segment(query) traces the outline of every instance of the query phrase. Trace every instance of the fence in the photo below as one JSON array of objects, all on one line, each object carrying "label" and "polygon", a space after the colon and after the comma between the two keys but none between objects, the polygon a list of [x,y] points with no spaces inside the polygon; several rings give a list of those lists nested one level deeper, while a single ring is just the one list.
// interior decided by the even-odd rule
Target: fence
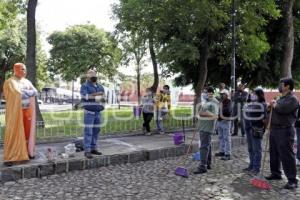
[{"label": "fence", "polygon": [[[41,122],[37,122],[36,127],[37,139],[57,138],[62,138],[82,136],[83,132],[83,122],[81,118],[81,120],[75,119],[77,120],[60,120]],[[132,118],[129,120],[121,120],[113,119],[115,120],[109,119],[105,120],[104,117],[101,127],[101,135],[127,134],[141,132],[142,128],[143,118]],[[168,131],[172,131],[182,129],[183,125],[186,127],[193,127],[193,121],[191,117],[183,116],[181,117],[177,117],[175,118],[171,117],[167,119],[163,122],[165,130]],[[3,140],[4,132],[4,124],[0,122],[0,140]],[[154,117],[151,123],[152,130],[156,130],[156,120]]]}]

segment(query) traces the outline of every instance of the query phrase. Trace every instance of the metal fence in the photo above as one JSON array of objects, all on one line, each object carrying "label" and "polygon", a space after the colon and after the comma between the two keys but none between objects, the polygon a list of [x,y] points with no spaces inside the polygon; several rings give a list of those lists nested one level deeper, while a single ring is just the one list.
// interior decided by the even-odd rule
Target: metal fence
[{"label": "metal fence", "polygon": [[[83,129],[84,125],[82,120],[79,120],[61,120],[41,122],[37,122],[36,127],[37,138],[39,139],[77,137],[83,135]],[[101,126],[101,135],[127,134],[134,133],[142,132],[142,128],[143,120],[142,118],[132,118],[129,120],[118,120],[106,119],[108,120],[103,119]],[[163,121],[163,124],[166,132],[167,131],[181,130],[184,126],[186,128],[194,126],[192,117],[183,116],[174,118],[171,117]],[[5,125],[0,121],[0,140],[3,140],[4,132]],[[156,120],[154,117],[151,123],[152,132],[156,130]]]}]

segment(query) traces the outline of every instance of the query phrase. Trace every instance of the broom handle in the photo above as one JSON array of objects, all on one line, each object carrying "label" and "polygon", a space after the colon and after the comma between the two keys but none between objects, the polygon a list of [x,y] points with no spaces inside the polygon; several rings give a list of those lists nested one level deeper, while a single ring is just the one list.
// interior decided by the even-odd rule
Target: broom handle
[{"label": "broom handle", "polygon": [[270,128],[272,116],[273,111],[273,107],[271,107],[270,115],[269,118],[267,126],[266,135],[266,140],[264,150],[264,152],[262,166],[262,170],[261,174],[263,175],[264,174],[265,164],[267,153],[268,146],[269,144]]},{"label": "broom handle", "polygon": [[195,138],[197,131],[197,129],[196,129],[193,134],[192,140],[191,141],[188,147],[188,149],[184,159],[183,165],[185,165],[188,158],[188,156],[191,150],[192,144]]},{"label": "broom handle", "polygon": [[182,117],[182,125],[184,137],[184,143],[186,141],[185,128],[185,123]]}]

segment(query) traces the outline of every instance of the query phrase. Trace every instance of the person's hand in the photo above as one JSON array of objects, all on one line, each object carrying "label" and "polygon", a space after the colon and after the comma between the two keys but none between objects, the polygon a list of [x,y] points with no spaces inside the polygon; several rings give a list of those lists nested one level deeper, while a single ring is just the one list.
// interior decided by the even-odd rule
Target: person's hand
[{"label": "person's hand", "polygon": [[277,101],[273,100],[271,101],[269,106],[271,107],[269,108],[275,108],[276,104],[276,102]]},{"label": "person's hand", "polygon": [[101,96],[105,93],[101,92],[96,92],[91,95],[95,96]]}]

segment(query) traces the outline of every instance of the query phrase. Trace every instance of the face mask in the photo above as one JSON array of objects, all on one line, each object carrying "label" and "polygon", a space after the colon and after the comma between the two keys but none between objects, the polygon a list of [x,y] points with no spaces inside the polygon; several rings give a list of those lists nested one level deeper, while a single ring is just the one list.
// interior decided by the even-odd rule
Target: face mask
[{"label": "face mask", "polygon": [[97,77],[92,77],[90,78],[91,82],[95,83],[96,81],[97,83]]},{"label": "face mask", "polygon": [[208,100],[208,96],[207,93],[203,93],[202,98],[203,96],[203,99],[207,101]]},{"label": "face mask", "polygon": [[255,94],[252,94],[251,97],[251,101],[257,101],[258,98],[257,97]]},{"label": "face mask", "polygon": [[283,92],[282,85],[279,85],[278,89],[279,93],[282,93]]}]

